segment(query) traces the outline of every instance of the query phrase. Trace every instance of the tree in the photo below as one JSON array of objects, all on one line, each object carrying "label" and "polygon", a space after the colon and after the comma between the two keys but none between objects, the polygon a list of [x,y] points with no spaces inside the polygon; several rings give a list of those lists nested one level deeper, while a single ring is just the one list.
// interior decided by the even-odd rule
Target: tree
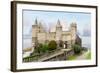
[{"label": "tree", "polygon": [[72,47],[74,51],[75,54],[77,54],[81,53],[81,49],[82,50],[80,46],[75,44],[73,45],[72,46]]},{"label": "tree", "polygon": [[49,48],[47,44],[43,44],[41,49],[39,50],[43,53],[50,51],[49,50]]},{"label": "tree", "polygon": [[44,46],[40,43],[39,42],[36,46],[36,49],[35,47],[36,52],[40,54],[42,46]]},{"label": "tree", "polygon": [[38,54],[42,54],[45,53],[49,51],[49,48],[47,44],[38,43],[38,44],[35,49],[35,50]]},{"label": "tree", "polygon": [[57,44],[56,41],[53,40],[49,42],[48,46],[50,50],[53,50],[57,48]]}]

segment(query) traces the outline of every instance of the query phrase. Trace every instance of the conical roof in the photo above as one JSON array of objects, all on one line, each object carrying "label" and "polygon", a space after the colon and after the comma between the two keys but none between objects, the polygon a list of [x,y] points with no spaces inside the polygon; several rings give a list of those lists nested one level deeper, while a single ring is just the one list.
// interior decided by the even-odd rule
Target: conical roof
[{"label": "conical roof", "polygon": [[58,19],[56,27],[62,27],[59,19]]}]

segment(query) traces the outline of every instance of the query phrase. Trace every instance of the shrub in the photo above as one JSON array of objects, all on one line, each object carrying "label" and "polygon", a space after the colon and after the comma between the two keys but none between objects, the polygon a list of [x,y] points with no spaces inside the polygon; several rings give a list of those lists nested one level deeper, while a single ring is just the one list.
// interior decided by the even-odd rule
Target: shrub
[{"label": "shrub", "polygon": [[91,59],[91,52],[88,52],[86,56],[86,59]]},{"label": "shrub", "polygon": [[49,48],[47,44],[43,44],[41,49],[39,50],[43,53],[50,51],[49,50]]},{"label": "shrub", "polygon": [[88,48],[84,47],[82,47],[83,52],[84,51],[88,51]]},{"label": "shrub", "polygon": [[40,43],[38,43],[35,49],[36,51],[36,52],[40,53],[41,51],[41,49],[43,45]]},{"label": "shrub", "polygon": [[77,54],[81,53],[81,49],[82,50],[80,46],[75,44],[73,45],[72,46],[73,50],[74,48],[74,53]]},{"label": "shrub", "polygon": [[49,51],[49,48],[47,44],[43,44],[39,43],[38,44],[35,49],[35,53],[36,52],[40,54],[44,53]]},{"label": "shrub", "polygon": [[53,40],[49,42],[48,46],[50,50],[53,50],[57,48],[57,44],[56,41]]}]

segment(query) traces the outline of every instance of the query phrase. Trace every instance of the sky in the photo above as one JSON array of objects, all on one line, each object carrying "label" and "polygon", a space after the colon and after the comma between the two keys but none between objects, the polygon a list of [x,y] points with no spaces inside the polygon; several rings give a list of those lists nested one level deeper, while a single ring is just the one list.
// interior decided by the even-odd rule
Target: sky
[{"label": "sky", "polygon": [[77,24],[77,32],[80,37],[81,39],[82,37],[82,46],[85,47],[91,48],[91,15],[90,13],[74,12],[69,12],[65,11],[67,12],[61,11],[63,12],[59,11],[41,11],[37,10],[39,11],[31,10],[23,10],[23,14],[22,12],[23,16],[23,48],[31,47],[32,39],[31,40],[32,36],[32,24],[33,26],[36,19],[37,19],[39,23],[40,21],[46,30],[51,30],[52,32],[55,31],[55,26],[57,23],[58,19],[59,19],[63,28],[63,31],[67,31],[70,26],[70,25],[72,22],[76,22]]}]

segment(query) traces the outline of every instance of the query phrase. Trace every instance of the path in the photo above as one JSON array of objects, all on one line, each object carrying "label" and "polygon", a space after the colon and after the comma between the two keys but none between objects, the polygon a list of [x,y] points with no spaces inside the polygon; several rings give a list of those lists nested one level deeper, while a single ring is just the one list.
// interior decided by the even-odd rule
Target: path
[{"label": "path", "polygon": [[84,53],[76,58],[77,60],[81,60],[86,59],[86,55],[89,53],[89,49],[87,52],[82,52]]},{"label": "path", "polygon": [[72,50],[70,49],[59,49],[57,50],[56,50],[53,52],[47,55],[45,55],[41,57],[40,57],[39,61],[43,61],[54,57],[58,56],[62,54],[64,54],[65,50],[66,52]]}]

